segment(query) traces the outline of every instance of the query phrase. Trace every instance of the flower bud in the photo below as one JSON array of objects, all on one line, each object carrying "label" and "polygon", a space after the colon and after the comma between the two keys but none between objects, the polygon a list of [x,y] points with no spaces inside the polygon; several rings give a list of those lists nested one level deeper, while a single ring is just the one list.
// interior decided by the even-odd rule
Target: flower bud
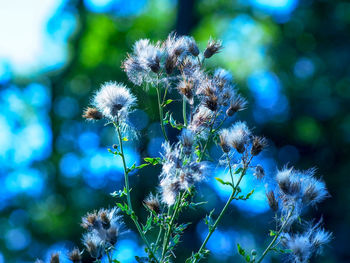
[{"label": "flower bud", "polygon": [[89,108],[85,109],[83,114],[82,117],[88,120],[99,120],[103,118],[103,117],[102,113],[97,110],[96,108],[88,107]]}]

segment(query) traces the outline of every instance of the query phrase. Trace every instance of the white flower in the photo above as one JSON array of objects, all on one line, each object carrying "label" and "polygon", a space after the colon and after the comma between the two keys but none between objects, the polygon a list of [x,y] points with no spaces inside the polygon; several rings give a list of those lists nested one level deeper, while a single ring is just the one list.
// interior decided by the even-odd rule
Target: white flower
[{"label": "white flower", "polygon": [[130,92],[128,88],[124,85],[119,83],[113,82],[108,82],[103,84],[99,91],[97,91],[93,99],[94,104],[101,113],[106,117],[112,120],[118,119],[122,121],[127,118],[128,114],[133,106],[135,105],[136,99]]}]

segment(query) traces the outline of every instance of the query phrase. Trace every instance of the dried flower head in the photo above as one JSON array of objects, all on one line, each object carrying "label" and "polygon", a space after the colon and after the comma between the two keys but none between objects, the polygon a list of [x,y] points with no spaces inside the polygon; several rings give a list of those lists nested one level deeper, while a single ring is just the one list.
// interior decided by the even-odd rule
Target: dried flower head
[{"label": "dried flower head", "polygon": [[136,99],[130,92],[128,88],[124,85],[119,83],[113,82],[108,82],[103,84],[100,90],[96,92],[93,101],[98,110],[106,117],[112,120],[117,120],[122,121],[127,118],[127,116],[133,106],[135,105]]},{"label": "dried flower head", "polygon": [[239,95],[237,95],[233,97],[230,103],[230,105],[226,112],[227,116],[233,116],[236,112],[241,111],[245,109],[246,109],[247,102],[244,98]]},{"label": "dried flower head", "polygon": [[219,68],[215,70],[214,75],[214,79],[216,84],[221,91],[222,91],[226,84],[231,84],[233,80],[232,74],[228,71],[224,69],[220,68]]},{"label": "dried flower head", "polygon": [[198,134],[204,135],[203,131],[204,131],[205,128],[207,128],[214,115],[213,112],[206,107],[202,105],[200,105],[195,112],[195,113],[191,122],[188,128],[195,133]]},{"label": "dried flower head", "polygon": [[157,214],[161,213],[160,212],[160,203],[157,195],[155,196],[151,193],[144,201],[144,203],[150,210],[155,212]]},{"label": "dried flower head", "polygon": [[194,93],[194,86],[192,81],[185,80],[181,80],[183,81],[180,81],[177,87],[178,91],[186,98],[191,105],[193,105],[194,101],[193,99]]},{"label": "dried flower head", "polygon": [[258,155],[267,145],[267,141],[264,137],[254,136],[252,140],[252,143],[251,154],[254,156]]},{"label": "dried flower head", "polygon": [[147,80],[147,82],[150,82],[149,71],[145,71],[143,67],[141,65],[137,57],[130,55],[128,55],[126,59],[122,64],[122,68],[123,68],[127,75],[129,80],[136,85],[140,86],[143,82],[143,81]]},{"label": "dried flower head", "polygon": [[290,262],[299,263],[307,263],[309,260],[312,254],[312,245],[307,235],[303,235],[299,234],[295,235],[290,235],[287,233],[283,235],[282,240],[282,244],[288,249],[292,251],[291,255],[289,259]]},{"label": "dried flower head", "polygon": [[316,254],[321,254],[323,249],[323,246],[328,243],[329,243],[332,238],[332,233],[329,232],[319,227],[319,224],[317,224],[316,227],[312,227],[309,232],[310,232],[310,237],[311,243],[314,249]]},{"label": "dried flower head", "polygon": [[83,235],[83,244],[90,255],[92,257],[98,259],[102,257],[105,244],[96,231],[92,231],[94,232],[89,232]]},{"label": "dried flower head", "polygon": [[310,205],[308,204],[314,205],[322,201],[328,197],[329,197],[328,191],[327,191],[325,183],[321,180],[315,178],[315,169],[310,169],[308,170],[303,172],[299,172],[299,176],[301,177],[302,185],[301,190],[302,200],[305,205]]},{"label": "dried flower head", "polygon": [[51,263],[60,263],[60,257],[58,253],[53,253],[52,255],[51,253],[50,262]]},{"label": "dried flower head", "polygon": [[103,118],[103,117],[102,113],[95,108],[91,107],[89,107],[85,109],[83,114],[82,117],[88,120],[99,120]]},{"label": "dried flower head", "polygon": [[93,229],[94,228],[98,228],[100,224],[100,222],[97,214],[96,211],[92,213],[88,213],[84,218],[83,216],[81,225],[84,229],[89,230]]},{"label": "dried flower head", "polygon": [[299,177],[295,175],[292,168],[286,168],[286,167],[281,170],[277,172],[276,179],[279,187],[284,195],[290,196],[294,196],[299,194],[301,187],[301,182]]},{"label": "dried flower head", "polygon": [[120,210],[115,207],[110,209],[101,209],[92,213],[88,213],[87,216],[82,218],[82,226],[89,231],[84,237],[84,244],[89,247],[93,254],[98,255],[96,254],[99,250],[99,246],[111,245],[112,246],[115,244],[121,232],[122,226],[123,228],[123,223],[119,214]]},{"label": "dried flower head", "polygon": [[238,153],[242,153],[244,152],[246,148],[246,144],[247,144],[251,133],[245,122],[243,122],[237,121],[230,130],[230,141],[232,146],[236,149]]},{"label": "dried flower head", "polygon": [[217,41],[217,40],[210,39],[208,42],[207,47],[204,52],[204,56],[205,58],[209,58],[213,56],[214,54],[218,53],[222,49],[222,45],[221,41]]},{"label": "dried flower head", "polygon": [[166,204],[169,208],[171,206],[175,203],[178,193],[180,192],[181,184],[179,179],[174,177],[166,177],[160,181],[160,186],[162,197],[162,202]]},{"label": "dried flower head", "polygon": [[149,39],[142,39],[137,41],[134,45],[134,53],[136,56],[140,64],[146,71],[149,69],[156,73],[159,71],[160,67],[160,61],[162,54],[162,52],[158,44],[154,45],[150,43]]},{"label": "dried flower head", "polygon": [[185,36],[184,38],[187,43],[187,48],[190,53],[194,56],[196,57],[198,56],[200,52],[198,46],[193,37]]},{"label": "dried flower head", "polygon": [[271,209],[275,212],[277,211],[279,207],[277,199],[276,200],[275,195],[273,191],[271,189],[270,191],[266,193],[266,198],[267,196],[268,203]]},{"label": "dried flower head", "polygon": [[255,168],[254,176],[258,179],[263,179],[265,176],[265,172],[262,166],[261,165],[257,165]]},{"label": "dried flower head", "polygon": [[143,39],[136,41],[133,47],[133,55],[128,55],[127,59],[123,62],[122,67],[125,71],[129,79],[136,85],[140,85],[144,82],[148,83],[153,82],[153,77],[152,73],[158,73],[160,69],[160,63],[163,53],[163,51],[159,44],[152,44],[149,39]]},{"label": "dried flower head", "polygon": [[194,135],[192,131],[187,129],[183,129],[180,138],[180,140],[182,144],[184,154],[188,155],[192,154],[193,151]]},{"label": "dried flower head", "polygon": [[204,101],[203,105],[209,109],[210,110],[214,112],[218,109],[218,97],[215,90],[214,91],[213,86],[208,86],[203,90],[205,95],[204,100]]},{"label": "dried flower head", "polygon": [[230,144],[230,133],[229,129],[223,129],[219,132],[220,144],[220,145],[224,153],[226,153],[230,152],[231,149]]},{"label": "dried flower head", "polygon": [[82,258],[80,250],[78,248],[74,248],[73,250],[69,252],[68,256],[70,260],[74,263],[81,263]]},{"label": "dried flower head", "polygon": [[321,254],[323,246],[331,241],[332,234],[326,231],[320,227],[320,222],[313,226],[310,224],[305,232],[301,233],[295,234],[284,233],[281,238],[281,242],[283,246],[292,251],[288,261],[298,263],[307,263],[313,254]]}]

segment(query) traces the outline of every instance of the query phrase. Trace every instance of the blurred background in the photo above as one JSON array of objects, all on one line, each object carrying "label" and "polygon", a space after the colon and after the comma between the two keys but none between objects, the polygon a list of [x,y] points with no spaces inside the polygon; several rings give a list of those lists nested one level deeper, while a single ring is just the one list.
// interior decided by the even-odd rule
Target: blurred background
[{"label": "blurred background", "polygon": [[[126,154],[131,164],[135,159],[139,164],[146,156],[157,156],[163,139],[159,128],[155,91],[146,92],[128,82],[119,65],[139,38],[164,39],[172,31],[193,35],[203,51],[209,36],[223,40],[224,50],[209,61],[209,67],[221,66],[232,71],[238,88],[250,100],[248,109],[234,118],[246,120],[255,132],[270,138],[270,147],[256,161],[265,167],[268,175],[264,181],[256,182],[251,175],[243,183],[243,190],[254,186],[256,190],[251,200],[234,203],[208,245],[212,253],[206,262],[241,262],[235,245],[238,241],[247,251],[256,248],[260,253],[268,240],[268,230],[274,228],[273,213],[269,211],[265,197],[265,188],[276,169],[288,164],[300,169],[318,166],[318,173],[326,182],[332,197],[304,214],[306,219],[323,218],[326,228],[334,233],[334,240],[325,250],[325,254],[314,261],[323,263],[350,262],[349,238],[350,234],[350,146],[350,66],[350,5],[349,1],[325,0],[215,0],[18,0],[0,0],[0,181],[0,262],[32,262],[37,258],[47,259],[53,251],[61,251],[62,255],[74,246],[81,246],[82,229],[79,225],[81,216],[94,209],[111,207],[116,202],[108,193],[122,188],[122,164],[105,150],[116,141],[114,131],[102,123],[86,123],[81,116],[83,108],[88,105],[91,94],[104,81],[115,80],[127,83],[139,99],[139,109],[132,114],[132,123],[141,135],[138,140],[127,143]],[[206,226],[201,218],[213,208],[221,206],[230,193],[211,179],[198,189],[198,198],[209,197],[209,203],[198,211],[185,213],[181,220],[193,222],[183,238],[176,262],[181,262],[199,247],[207,231]],[[141,201],[158,184],[159,167],[148,167],[131,177],[133,200],[138,214],[141,218],[146,215]],[[122,263],[135,262],[134,256],[143,254],[142,242],[129,230],[118,242],[116,256]],[[265,262],[281,262],[280,257],[269,257]],[[172,141],[176,139],[176,131],[168,130]],[[182,108],[174,103],[172,110],[177,111]],[[213,145],[211,152],[214,156],[219,154]],[[225,173],[218,168],[215,176]],[[133,225],[126,221],[132,230]]]}]

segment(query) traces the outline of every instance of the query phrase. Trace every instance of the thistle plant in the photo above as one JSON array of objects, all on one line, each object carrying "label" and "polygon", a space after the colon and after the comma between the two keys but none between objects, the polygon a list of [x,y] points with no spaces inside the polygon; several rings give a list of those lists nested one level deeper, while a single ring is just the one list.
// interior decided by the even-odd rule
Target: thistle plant
[{"label": "thistle plant", "polygon": [[[204,204],[207,200],[193,201],[201,181],[216,180],[231,190],[231,194],[218,214],[211,213],[202,217],[208,227],[207,234],[200,247],[189,256],[185,263],[197,263],[206,258],[210,252],[207,248],[207,243],[219,226],[222,218],[229,209],[232,202],[241,202],[250,198],[254,193],[254,184],[248,192],[243,192],[240,185],[244,176],[254,176],[259,179],[265,178],[264,166],[253,165],[253,161],[267,146],[267,139],[254,134],[245,121],[232,121],[232,117],[246,108],[247,102],[239,93],[234,84],[231,73],[220,67],[212,72],[205,67],[206,61],[223,49],[220,41],[210,39],[204,51],[200,50],[193,37],[170,34],[165,41],[154,43],[147,39],[141,39],[134,44],[132,51],[121,65],[132,84],[147,90],[156,89],[160,125],[164,138],[160,157],[154,158],[146,157],[141,165],[128,167],[123,147],[132,129],[127,116],[136,106],[136,98],[124,84],[113,82],[106,82],[94,95],[91,106],[85,110],[83,117],[89,120],[106,120],[108,125],[114,126],[118,140],[109,152],[122,160],[125,184],[116,187],[116,191],[112,194],[116,199],[115,207],[88,213],[82,220],[82,225],[86,232],[83,237],[84,250],[99,263],[104,255],[109,262],[120,262],[112,254],[120,235],[126,227],[122,221],[122,217],[129,217],[145,245],[146,256],[135,257],[138,262],[166,263],[176,261],[176,249],[186,228],[192,222],[180,223],[178,219],[189,207],[194,209]],[[276,172],[266,194],[267,201],[275,215],[276,229],[270,230],[269,236],[270,240],[266,248],[259,253],[255,249],[249,252],[237,244],[239,254],[242,255],[242,262],[259,263],[263,261],[267,254],[273,252],[283,254],[289,262],[302,263],[308,262],[312,256],[322,253],[322,246],[330,241],[332,235],[322,228],[322,222],[308,223],[302,219],[303,212],[308,205],[313,207],[329,196],[324,182],[316,177],[316,170],[299,171],[287,166]],[[161,170],[158,177],[159,183],[143,202],[145,208],[148,212],[148,218],[139,218],[133,209],[133,203],[139,201],[133,199],[129,179],[130,173],[149,165],[159,166]],[[169,103],[175,103],[182,111],[182,120],[175,120],[168,108]],[[221,156],[218,161],[210,157],[208,147],[213,144],[221,150]],[[228,181],[216,176],[214,167],[223,166],[230,176]],[[180,131],[176,142],[170,143],[167,132],[168,128]],[[73,262],[81,262],[81,252],[77,248],[68,255]],[[295,232],[295,226],[304,231]],[[180,95],[182,99],[180,103],[176,98]]]}]

